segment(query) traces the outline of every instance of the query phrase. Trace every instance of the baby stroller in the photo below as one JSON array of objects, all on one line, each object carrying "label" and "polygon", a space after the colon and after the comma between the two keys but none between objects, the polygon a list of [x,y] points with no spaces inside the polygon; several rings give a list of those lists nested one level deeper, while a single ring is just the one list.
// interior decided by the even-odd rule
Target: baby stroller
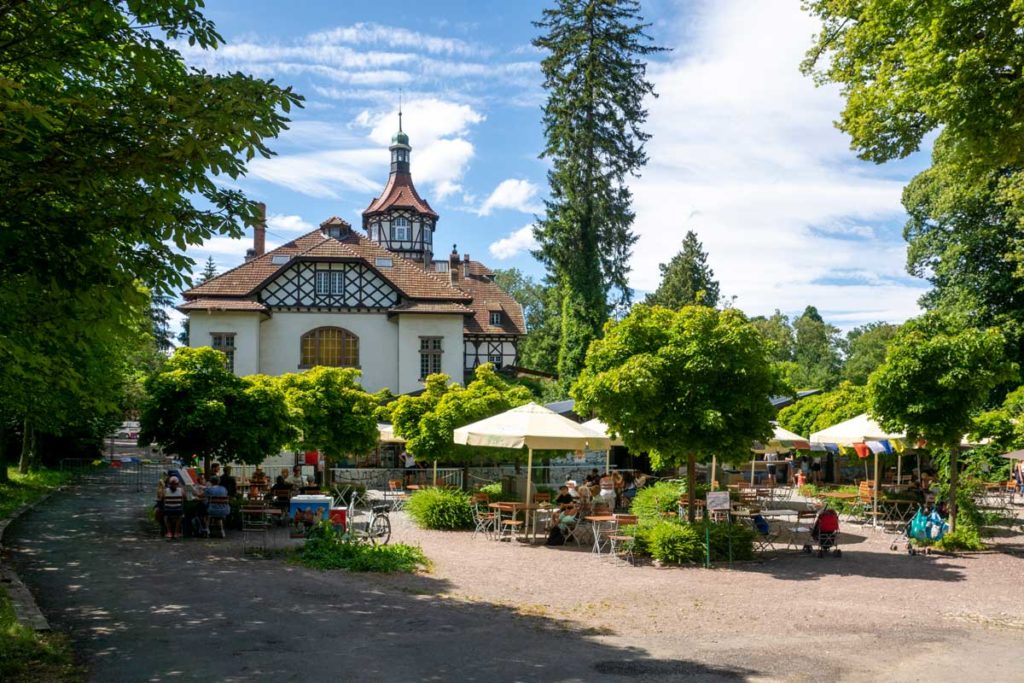
[{"label": "baby stroller", "polygon": [[839,530],[839,517],[835,510],[825,508],[819,514],[811,530],[811,539],[813,543],[804,545],[803,551],[808,554],[812,552],[814,543],[818,545],[818,558],[823,557],[832,549],[836,558],[841,557],[841,551],[837,546],[837,541]]},{"label": "baby stroller", "polygon": [[942,539],[949,526],[942,518],[938,511],[934,506],[927,515],[919,505],[918,511],[904,530],[903,536],[894,540],[890,546],[890,550],[896,550],[900,543],[905,542],[905,548],[910,556],[917,554],[918,550],[913,547],[913,541],[917,540],[926,544],[923,549],[924,554],[930,554],[928,545]]}]

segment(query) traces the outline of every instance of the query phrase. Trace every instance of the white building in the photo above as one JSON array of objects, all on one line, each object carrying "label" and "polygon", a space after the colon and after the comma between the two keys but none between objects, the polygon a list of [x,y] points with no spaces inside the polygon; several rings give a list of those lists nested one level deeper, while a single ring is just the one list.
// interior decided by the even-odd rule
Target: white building
[{"label": "white building", "polygon": [[225,352],[235,374],[282,374],[320,365],[360,368],[364,388],[372,392],[386,387],[399,394],[421,389],[424,376],[441,371],[460,381],[482,362],[491,362],[500,368],[517,364],[517,340],[526,332],[522,307],[495,283],[490,269],[455,250],[444,260],[433,259],[433,239],[439,217],[415,190],[410,173],[410,145],[399,120],[399,132],[392,138],[390,175],[383,192],[363,213],[363,236],[342,218],[332,217],[315,230],[265,254],[265,225],[258,226],[246,262],[184,293],[185,303],[178,308],[188,315],[190,346],[210,346]]}]

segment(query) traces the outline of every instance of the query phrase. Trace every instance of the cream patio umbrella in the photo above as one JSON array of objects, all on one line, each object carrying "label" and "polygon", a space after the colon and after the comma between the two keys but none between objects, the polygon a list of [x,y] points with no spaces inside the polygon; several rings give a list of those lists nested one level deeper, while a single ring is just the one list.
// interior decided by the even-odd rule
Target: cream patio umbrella
[{"label": "cream patio umbrella", "polygon": [[[833,443],[847,446],[868,441],[895,440],[901,440],[906,438],[905,432],[888,432],[866,414],[866,412],[849,420],[842,422],[810,435],[811,443]],[[877,510],[879,483],[878,455],[876,451],[874,455],[874,476],[875,484],[873,492],[873,518],[877,525]]]},{"label": "cream patio umbrella", "polygon": [[[783,428],[773,422],[773,434],[771,439],[765,444],[755,442],[752,452],[759,454],[781,453],[796,449],[801,450],[806,450],[810,448],[809,440],[797,434]],[[756,458],[752,458],[751,467],[751,485],[754,485]]]},{"label": "cream patio umbrella", "polygon": [[577,450],[584,449],[609,450],[611,440],[603,434],[593,431],[538,404],[530,403],[454,430],[453,439],[455,443],[464,445],[518,449],[526,447],[528,451],[527,481],[525,502],[529,506],[532,496],[532,459],[534,449],[557,450]]},{"label": "cream patio umbrella", "polygon": [[582,426],[592,431],[609,438],[609,447],[606,451],[606,463],[605,472],[610,472],[610,448],[616,446],[623,446],[625,445],[621,438],[617,437],[610,437],[608,434],[608,426],[597,417],[582,424]]}]

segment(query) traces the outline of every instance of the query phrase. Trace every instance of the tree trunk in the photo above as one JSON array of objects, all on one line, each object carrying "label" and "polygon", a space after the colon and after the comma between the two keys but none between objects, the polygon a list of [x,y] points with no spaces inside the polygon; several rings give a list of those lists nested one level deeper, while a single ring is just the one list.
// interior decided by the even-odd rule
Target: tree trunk
[{"label": "tree trunk", "polygon": [[688,506],[687,515],[688,521],[692,524],[695,520],[695,508],[696,468],[695,455],[691,452],[687,457],[687,494]]},{"label": "tree trunk", "polygon": [[26,475],[29,471],[32,457],[31,453],[32,447],[32,443],[31,428],[27,417],[23,422],[22,447],[19,464],[19,472]]},{"label": "tree trunk", "polygon": [[956,500],[958,484],[958,460],[959,446],[952,446],[949,461],[949,488],[948,509],[950,532],[954,532],[956,528],[957,508]]},{"label": "tree trunk", "polygon": [[202,471],[204,479],[209,476],[209,473],[211,469],[212,460],[212,456],[208,455],[203,455],[203,467]]},{"label": "tree trunk", "polygon": [[6,430],[3,424],[0,424],[0,484],[5,484],[9,482],[6,457]]}]

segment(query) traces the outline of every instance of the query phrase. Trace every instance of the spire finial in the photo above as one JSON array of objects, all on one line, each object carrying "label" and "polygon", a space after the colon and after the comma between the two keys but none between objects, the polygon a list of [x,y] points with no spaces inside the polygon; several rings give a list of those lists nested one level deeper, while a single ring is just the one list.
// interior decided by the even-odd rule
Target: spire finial
[{"label": "spire finial", "polygon": [[400,88],[399,99],[398,117],[399,119],[399,132],[402,132],[402,91]]}]

